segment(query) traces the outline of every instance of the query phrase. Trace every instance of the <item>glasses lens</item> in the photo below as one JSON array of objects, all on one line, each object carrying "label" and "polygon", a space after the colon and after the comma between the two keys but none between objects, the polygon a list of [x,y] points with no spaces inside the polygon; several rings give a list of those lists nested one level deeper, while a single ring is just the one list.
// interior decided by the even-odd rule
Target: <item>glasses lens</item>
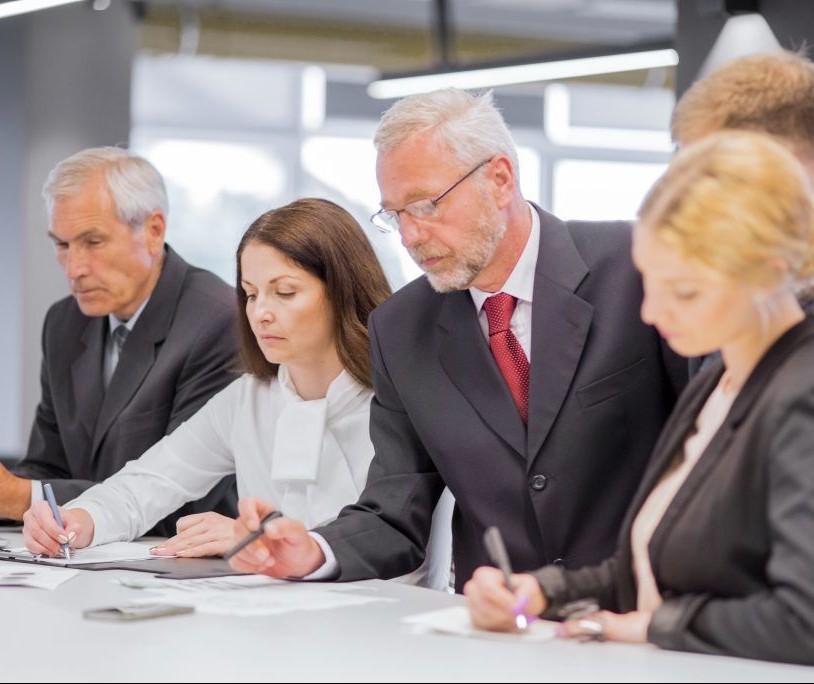
[{"label": "glasses lens", "polygon": [[425,219],[436,217],[437,213],[436,203],[432,200],[428,199],[421,199],[408,204],[404,207],[404,211],[414,218]]},{"label": "glasses lens", "polygon": [[398,230],[399,226],[397,214],[395,212],[382,210],[373,215],[370,220],[377,229],[383,232],[393,232]]}]

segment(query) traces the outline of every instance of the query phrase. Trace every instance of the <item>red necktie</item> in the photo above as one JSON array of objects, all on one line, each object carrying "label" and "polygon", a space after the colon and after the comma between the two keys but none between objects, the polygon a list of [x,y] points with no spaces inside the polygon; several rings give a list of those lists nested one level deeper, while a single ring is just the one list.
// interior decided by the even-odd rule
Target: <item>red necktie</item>
[{"label": "red necktie", "polygon": [[511,319],[518,299],[505,293],[499,293],[486,299],[483,306],[488,321],[489,337],[489,346],[501,372],[511,392],[524,423],[528,422],[529,362],[518,340],[510,328]]}]

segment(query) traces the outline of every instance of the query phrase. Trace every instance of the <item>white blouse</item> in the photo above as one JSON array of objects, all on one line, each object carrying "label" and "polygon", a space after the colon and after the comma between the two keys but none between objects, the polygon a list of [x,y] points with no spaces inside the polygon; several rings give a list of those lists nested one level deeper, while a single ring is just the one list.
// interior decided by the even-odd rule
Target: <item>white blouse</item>
[{"label": "white blouse", "polygon": [[369,437],[369,406],[373,392],[359,384],[345,369],[331,384],[324,399],[305,401],[297,394],[285,365],[280,367],[277,377],[266,382],[245,374],[216,395],[192,417],[112,477],[91,488],[67,504],[66,508],[85,508],[96,523],[93,544],[137,538],[178,507],[207,493],[222,477],[236,472],[239,497],[256,497],[274,502],[287,516],[301,521],[310,528],[334,519],[342,507],[356,501],[365,484],[374,449]]}]

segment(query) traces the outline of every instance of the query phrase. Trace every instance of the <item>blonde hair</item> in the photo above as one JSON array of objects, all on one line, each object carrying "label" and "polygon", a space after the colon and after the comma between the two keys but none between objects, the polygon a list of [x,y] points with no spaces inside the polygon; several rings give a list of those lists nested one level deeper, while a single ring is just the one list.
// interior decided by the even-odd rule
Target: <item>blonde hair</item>
[{"label": "blonde hair", "polygon": [[789,284],[800,292],[810,286],[814,272],[814,197],[802,166],[788,150],[767,135],[741,131],[726,131],[713,134],[679,152],[647,195],[640,209],[638,229],[648,229],[686,258],[694,259],[730,279],[761,287],[771,286],[779,280],[778,259],[787,265]]},{"label": "blonde hair", "polygon": [[814,158],[814,64],[801,53],[779,51],[735,59],[697,82],[681,97],[674,110],[671,127],[673,139],[680,144],[690,143],[710,133],[727,129],[760,131],[775,135],[792,145],[795,152],[801,156]]},{"label": "blonde hair", "polygon": [[428,93],[409,96],[393,104],[383,115],[374,137],[374,144],[378,152],[389,151],[414,135],[432,131],[437,141],[449,147],[462,165],[473,166],[496,155],[504,155],[510,159],[515,175],[520,174],[516,147],[505,121],[493,101],[492,90],[476,96],[460,89],[448,88]]}]

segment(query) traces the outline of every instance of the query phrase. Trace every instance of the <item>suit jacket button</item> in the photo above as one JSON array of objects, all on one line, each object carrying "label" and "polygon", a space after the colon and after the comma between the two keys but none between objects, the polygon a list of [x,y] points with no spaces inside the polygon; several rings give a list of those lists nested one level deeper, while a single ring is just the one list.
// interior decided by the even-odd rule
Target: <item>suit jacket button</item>
[{"label": "suit jacket button", "polygon": [[537,474],[532,477],[529,482],[529,486],[536,491],[541,491],[545,489],[547,485],[547,479],[545,475]]},{"label": "suit jacket button", "polygon": [[565,565],[565,560],[561,558],[556,558],[552,563],[552,565],[560,567],[564,567]]}]

